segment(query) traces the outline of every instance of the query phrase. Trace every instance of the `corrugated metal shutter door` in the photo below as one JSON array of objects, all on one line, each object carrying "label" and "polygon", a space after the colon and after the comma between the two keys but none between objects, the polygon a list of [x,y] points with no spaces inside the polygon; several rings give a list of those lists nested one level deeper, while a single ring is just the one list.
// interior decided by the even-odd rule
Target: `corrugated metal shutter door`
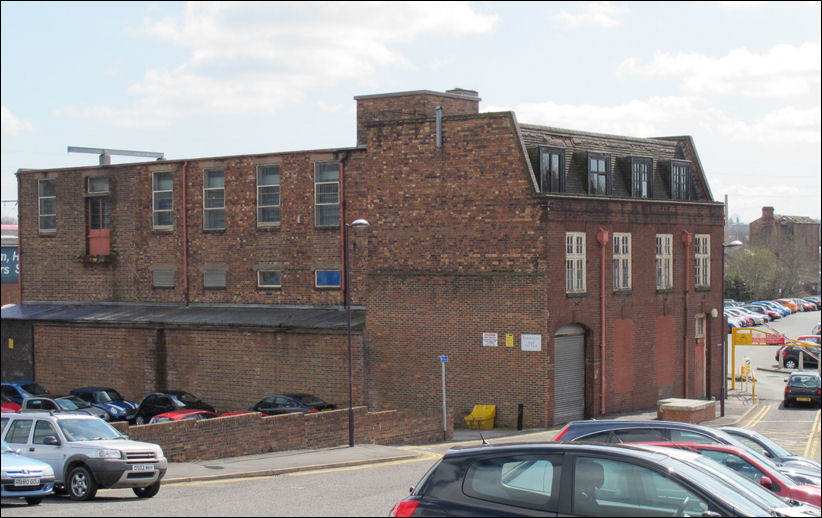
[{"label": "corrugated metal shutter door", "polygon": [[584,366],[584,330],[578,326],[566,326],[557,333],[555,344],[555,354],[554,399],[555,403],[554,412],[554,424],[557,424],[584,418],[585,373]]}]

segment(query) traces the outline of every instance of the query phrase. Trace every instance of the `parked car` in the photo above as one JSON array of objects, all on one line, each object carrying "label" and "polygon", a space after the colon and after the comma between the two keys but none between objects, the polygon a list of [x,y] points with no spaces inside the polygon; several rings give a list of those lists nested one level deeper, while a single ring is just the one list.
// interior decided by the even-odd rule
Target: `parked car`
[{"label": "parked car", "polygon": [[744,448],[727,445],[716,445],[692,443],[673,443],[659,443],[658,446],[664,446],[690,450],[701,454],[747,477],[785,499],[792,499],[819,507],[821,503],[820,492],[820,487],[799,483],[778,470],[776,465],[763,456],[754,453]]},{"label": "parked car", "polygon": [[87,500],[93,498],[99,488],[131,488],[139,498],[149,498],[157,494],[168,464],[161,448],[155,444],[128,440],[107,422],[92,416],[42,412],[32,413],[5,414],[4,419],[9,419],[2,431],[2,438],[13,447],[19,447],[25,450],[28,456],[49,463],[53,469],[56,487],[67,492],[72,500]]},{"label": "parked car", "polygon": [[775,310],[764,307],[764,306],[750,304],[742,306],[742,308],[752,312],[760,314],[767,319],[765,321],[773,321],[781,318],[782,315]]},{"label": "parked car", "polygon": [[802,371],[792,373],[786,381],[783,403],[786,408],[796,403],[810,403],[822,407],[822,379],[818,372],[807,372]]},{"label": "parked car", "polygon": [[752,304],[761,305],[769,308],[779,312],[783,317],[790,315],[793,312],[787,307],[774,301],[764,300],[762,301],[757,301],[750,303]]},{"label": "parked car", "polygon": [[776,302],[785,306],[791,310],[791,314],[800,311],[800,307],[794,302],[790,299],[786,298],[782,298],[780,299],[775,299],[775,303]]},{"label": "parked car", "polygon": [[392,509],[389,516],[526,516],[549,515],[616,516],[769,516],[781,513],[792,515],[810,515],[819,511],[810,507],[794,507],[748,482],[729,483],[715,473],[694,463],[687,463],[668,453],[620,445],[585,444],[531,443],[451,449],[425,474],[409,496]]},{"label": "parked car", "polygon": [[808,301],[803,298],[793,298],[792,301],[798,305],[800,311],[814,311],[818,309],[816,303]]},{"label": "parked car", "polygon": [[249,409],[253,411],[261,412],[268,415],[275,415],[300,412],[309,413],[323,411],[334,410],[338,408],[336,405],[328,403],[318,397],[309,394],[295,393],[289,394],[278,394],[264,398]]},{"label": "parked car", "polygon": [[211,412],[206,410],[184,409],[170,411],[156,415],[149,420],[149,424],[182,420],[201,420],[213,418],[218,416],[215,412]]},{"label": "parked car", "polygon": [[52,493],[54,486],[54,471],[50,465],[39,460],[21,455],[19,450],[14,450],[4,439],[1,443],[0,465],[2,469],[1,494],[2,498],[24,498],[29,505],[35,505],[40,503],[45,495]]},{"label": "parked car", "polygon": [[[778,363],[781,356],[783,367],[790,370],[799,368],[799,355],[803,353],[803,368],[816,368],[818,364],[817,360],[809,354],[804,353],[803,351],[809,352],[818,358],[820,354],[820,346],[812,346],[802,347],[794,345],[783,345],[777,351],[775,355],[775,359]],[[817,337],[809,337],[814,339]]]},{"label": "parked car", "polygon": [[754,451],[758,451],[778,464],[785,467],[795,467],[815,471],[818,477],[822,470],[822,464],[817,460],[793,454],[768,437],[760,433],[750,429],[728,426],[720,426],[719,429],[734,437]]},{"label": "parked car", "polygon": [[576,420],[567,424],[554,439],[555,442],[575,442],[579,441],[609,443],[657,442],[661,441],[688,442],[745,446],[741,442],[724,432],[715,428],[700,425],[681,422],[657,420],[651,421],[629,420],[592,420]]},{"label": "parked car", "polygon": [[1,394],[17,404],[22,404],[23,399],[27,397],[42,396],[46,396],[50,395],[49,391],[42,385],[33,381],[17,381],[15,382],[4,382],[0,388],[0,394]]},{"label": "parked car", "polygon": [[174,410],[185,409],[194,409],[205,410],[216,413],[214,407],[204,402],[196,396],[185,391],[173,390],[165,390],[147,394],[140,403],[134,417],[130,422],[137,425],[146,424],[156,415]]},{"label": "parked car", "polygon": [[103,411],[93,406],[81,399],[73,396],[55,398],[45,397],[29,397],[24,399],[21,406],[20,412],[63,412],[67,413],[89,415],[107,420],[107,414]]},{"label": "parked car", "polygon": [[136,402],[127,400],[116,390],[110,387],[94,386],[71,389],[70,394],[78,396],[108,413],[109,417],[111,421],[126,421],[133,418],[138,406]]},{"label": "parked car", "polygon": [[748,325],[747,319],[743,317],[731,314],[726,311],[725,310],[724,315],[730,328],[734,328],[747,327]]},{"label": "parked car", "polygon": [[814,327],[812,331],[812,334],[815,335],[821,335],[822,333],[822,322],[818,322]]},{"label": "parked car", "polygon": [[764,324],[766,320],[764,316],[758,313],[754,313],[741,307],[736,307],[732,308],[726,308],[727,312],[734,315],[741,316],[748,320],[748,325],[753,326]]},{"label": "parked car", "polygon": [[16,412],[20,410],[21,406],[5,396],[0,396],[0,408],[2,409],[2,413],[12,412]]}]

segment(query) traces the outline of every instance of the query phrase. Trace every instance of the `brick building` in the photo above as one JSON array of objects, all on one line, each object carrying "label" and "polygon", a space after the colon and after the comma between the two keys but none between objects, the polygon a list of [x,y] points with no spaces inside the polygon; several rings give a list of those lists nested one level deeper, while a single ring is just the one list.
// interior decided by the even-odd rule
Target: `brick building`
[{"label": "brick building", "polygon": [[190,390],[221,409],[247,407],[261,396],[280,391],[307,391],[347,406],[348,386],[344,253],[345,224],[364,217],[371,226],[350,230],[355,404],[428,412],[441,407],[441,356],[445,356],[448,404],[459,427],[474,404],[497,404],[497,425],[512,426],[522,403],[526,426],[547,426],[575,418],[654,407],[660,397],[718,397],[721,384],[721,320],[710,316],[721,308],[723,204],[714,202],[693,142],[689,137],[635,138],[520,124],[512,112],[480,113],[477,92],[457,89],[445,92],[419,91],[357,96],[357,146],[332,149],[61,169],[19,171],[22,306],[3,310],[3,342],[13,336],[19,345],[14,358],[3,348],[3,378],[29,372],[58,391],[89,384],[111,384],[132,398],[162,386]]}]

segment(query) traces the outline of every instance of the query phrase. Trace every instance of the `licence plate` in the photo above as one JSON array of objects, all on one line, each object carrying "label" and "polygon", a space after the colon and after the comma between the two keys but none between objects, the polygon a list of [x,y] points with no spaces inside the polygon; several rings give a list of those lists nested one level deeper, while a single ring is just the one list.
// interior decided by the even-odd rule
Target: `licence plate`
[{"label": "licence plate", "polygon": [[811,398],[807,397],[797,397],[796,400],[799,401],[806,402],[810,402],[811,400]]},{"label": "licence plate", "polygon": [[132,466],[132,471],[139,471],[143,472],[148,471],[154,471],[154,465],[152,464],[135,464],[133,465]]},{"label": "licence plate", "polygon": [[40,484],[40,478],[15,478],[14,481],[14,486],[36,486]]}]

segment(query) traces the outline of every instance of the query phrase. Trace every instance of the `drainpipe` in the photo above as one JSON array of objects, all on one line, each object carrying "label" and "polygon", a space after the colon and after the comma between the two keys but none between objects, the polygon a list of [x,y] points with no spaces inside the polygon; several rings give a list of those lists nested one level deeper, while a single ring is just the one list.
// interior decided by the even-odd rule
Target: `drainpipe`
[{"label": "drainpipe", "polygon": [[435,106],[436,122],[436,147],[441,149],[442,145],[442,106]]},{"label": "drainpipe", "polygon": [[683,336],[684,362],[685,398],[689,398],[689,354],[688,331],[689,322],[688,319],[688,313],[690,277],[690,261],[691,255],[690,251],[693,240],[693,234],[684,230],[682,233],[682,242],[684,243],[686,251],[685,256],[684,302],[683,307],[683,319],[682,330]]},{"label": "drainpipe", "polygon": [[[18,256],[17,260],[18,272],[18,287],[17,285],[19,305],[23,304],[22,290],[23,278],[22,243],[21,237],[23,228],[22,223],[23,220],[20,208],[20,200],[22,200],[21,191],[21,184],[19,171],[14,174],[17,178],[17,202],[18,206],[17,239],[17,252]],[[34,365],[33,358],[33,350],[32,353],[32,365]],[[38,230],[39,228],[39,220],[38,222]]]},{"label": "drainpipe", "polygon": [[601,375],[600,414],[604,415],[606,411],[605,404],[606,382],[606,364],[605,359],[606,327],[605,298],[606,289],[605,288],[606,279],[605,272],[606,248],[609,241],[609,232],[602,228],[600,228],[597,234],[597,239],[601,246],[601,272],[600,283],[601,287],[600,300],[601,326],[601,342],[600,346],[601,360]]},{"label": "drainpipe", "polygon": [[184,302],[187,307],[189,303],[188,264],[188,242],[187,219],[187,189],[188,185],[187,178],[187,169],[188,161],[184,161],[182,168],[182,206],[183,262],[183,278]]}]

